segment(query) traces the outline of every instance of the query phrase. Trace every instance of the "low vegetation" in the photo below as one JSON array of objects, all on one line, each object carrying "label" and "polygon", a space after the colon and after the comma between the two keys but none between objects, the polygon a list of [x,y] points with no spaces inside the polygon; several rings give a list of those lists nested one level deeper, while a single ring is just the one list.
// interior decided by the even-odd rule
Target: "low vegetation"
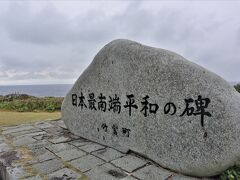
[{"label": "low vegetation", "polygon": [[220,180],[240,180],[240,168],[239,166],[235,166],[227,170],[220,175]]},{"label": "low vegetation", "polygon": [[61,106],[63,99],[63,97],[37,97],[31,96],[24,94],[11,94],[4,96],[0,96],[0,110],[14,111],[21,112],[50,112],[59,111],[61,110]]},{"label": "low vegetation", "polygon": [[235,85],[234,87],[240,94],[240,83],[239,83]]}]

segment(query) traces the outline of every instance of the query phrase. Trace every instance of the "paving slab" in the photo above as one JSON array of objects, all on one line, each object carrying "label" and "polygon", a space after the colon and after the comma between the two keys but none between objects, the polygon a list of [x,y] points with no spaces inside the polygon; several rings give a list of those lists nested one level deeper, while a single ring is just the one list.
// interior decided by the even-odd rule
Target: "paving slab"
[{"label": "paving slab", "polygon": [[64,136],[70,138],[72,140],[76,140],[80,138],[80,136],[74,134],[67,131],[66,130],[66,129],[63,130],[69,133],[65,133]]},{"label": "paving slab", "polygon": [[0,146],[0,153],[9,151],[13,149],[12,147],[5,143],[1,143]]},{"label": "paving slab", "polygon": [[85,172],[105,163],[104,161],[94,156],[89,154],[90,155],[84,156],[82,157],[69,162],[71,165],[83,172]]},{"label": "paving slab", "polygon": [[19,136],[32,133],[42,132],[42,130],[40,129],[32,129],[28,130],[20,131],[8,134],[9,135],[11,135],[13,137]]},{"label": "paving slab", "polygon": [[58,121],[63,121],[61,120],[53,120],[48,122],[54,126],[54,127],[58,126]]},{"label": "paving slab", "polygon": [[59,126],[62,128],[67,129],[67,128],[64,122],[62,121],[64,120],[61,120],[57,121],[58,125]]},{"label": "paving slab", "polygon": [[37,141],[36,140],[36,139],[33,138],[33,136],[42,135],[42,134],[46,134],[46,132],[39,131],[37,132],[25,133],[25,134],[13,137],[12,139],[14,147],[15,146],[19,146],[31,144]]},{"label": "paving slab", "polygon": [[64,167],[61,161],[56,159],[52,159],[54,160],[45,161],[41,163],[34,164],[33,167],[36,171],[42,174],[46,174],[44,175],[51,173],[60,169]]},{"label": "paving slab", "polygon": [[49,180],[65,180],[78,179],[82,177],[82,175],[68,168],[64,168],[62,169],[61,169],[57,171],[52,173],[47,176]]},{"label": "paving slab", "polygon": [[1,164],[5,167],[10,167],[12,168],[15,161],[19,160],[19,153],[15,150],[10,150],[12,151],[8,151],[0,154],[0,166]]},{"label": "paving slab", "polygon": [[[15,132],[13,137],[11,133],[11,135],[9,134],[8,133],[8,137],[12,138],[13,141],[21,141],[22,138],[24,142],[24,139],[26,136],[27,138],[30,137],[34,139],[35,136],[46,135],[46,132],[37,130],[32,131],[32,130],[28,132],[26,131],[23,132],[25,133],[17,132],[17,135]],[[24,143],[22,144],[25,145],[29,143],[26,142],[26,144]],[[21,144],[20,142],[19,144]]]},{"label": "paving slab", "polygon": [[0,143],[3,143],[5,140],[4,136],[0,135]]},{"label": "paving slab", "polygon": [[32,137],[37,140],[42,140],[46,139],[46,140],[50,139],[54,137],[54,135],[47,133],[46,134],[42,134],[34,136]]},{"label": "paving slab", "polygon": [[6,170],[8,175],[7,177],[9,180],[22,179],[30,175],[30,174],[25,171],[22,167],[7,167]]},{"label": "paving slab", "polygon": [[67,128],[63,120],[59,119],[61,120],[58,120],[54,121],[56,120],[49,122],[56,127],[57,126],[58,126],[64,129],[68,129]]},{"label": "paving slab", "polygon": [[166,179],[175,173],[173,173],[169,171],[159,167],[157,167],[153,165],[149,165],[145,167],[138,170],[133,173],[133,177],[134,176],[140,179],[156,180],[161,179]]},{"label": "paving slab", "polygon": [[43,180],[38,174],[37,176],[34,176],[30,177],[24,179],[26,180]]},{"label": "paving slab", "polygon": [[55,144],[60,143],[71,141],[72,140],[68,137],[60,136],[62,137],[57,137],[49,139],[49,141]]},{"label": "paving slab", "polygon": [[68,142],[71,144],[78,147],[83,146],[87,144],[91,143],[91,142],[85,139],[81,138],[79,138],[79,139],[71,141],[72,142]]},{"label": "paving slab", "polygon": [[27,136],[35,137],[34,136],[44,135],[48,134],[44,131],[39,131],[37,132],[33,132],[25,134],[24,135],[24,136],[28,135]]},{"label": "paving slab", "polygon": [[32,152],[34,156],[35,156],[45,153],[46,149],[45,147],[51,146],[50,145],[50,143],[48,141],[44,140],[39,140],[34,143],[27,145],[27,146]]},{"label": "paving slab", "polygon": [[44,131],[48,132],[48,133],[53,135],[60,136],[64,135],[64,133],[69,133],[69,131],[67,131],[67,130],[57,126],[50,128],[45,128]]},{"label": "paving slab", "polygon": [[136,180],[138,179],[132,176],[127,176],[127,177],[120,179],[123,180]]},{"label": "paving slab", "polygon": [[64,161],[68,161],[79,158],[86,155],[87,153],[83,151],[76,148],[77,149],[72,149],[61,151],[55,154],[58,156],[64,160]]},{"label": "paving slab", "polygon": [[124,156],[126,155],[118,151],[111,148],[104,148],[106,149],[101,149],[94,152],[92,152],[92,154],[108,162],[114,160],[123,156]]},{"label": "paving slab", "polygon": [[138,168],[139,168],[145,165],[146,163],[147,165],[147,161],[145,160],[132,155],[129,155],[125,156],[121,158],[111,161],[111,163],[112,163],[116,166],[121,168],[122,169],[127,171],[128,172],[132,172]]},{"label": "paving slab", "polygon": [[39,155],[34,158],[35,159],[39,162],[41,162],[46,161],[51,159],[55,159],[56,157],[54,154],[47,150],[46,149],[45,153]]},{"label": "paving slab", "polygon": [[105,180],[114,180],[121,179],[127,176],[128,176],[124,171],[118,168],[109,163],[107,163],[100,166],[98,166],[94,168],[87,172],[86,171],[86,175],[89,179],[94,180],[100,180],[98,179]]},{"label": "paving slab", "polygon": [[[186,176],[175,174],[171,177],[171,180],[200,180],[197,178]],[[202,178],[202,180],[208,180],[203,178]]]},{"label": "paving slab", "polygon": [[70,144],[66,143],[60,143],[58,144],[51,144],[47,146],[46,147],[46,148],[55,153],[65,150],[76,149],[76,147]]},{"label": "paving slab", "polygon": [[42,129],[47,128],[52,128],[55,126],[48,122],[38,122],[34,124],[36,128],[37,127]]},{"label": "paving slab", "polygon": [[35,127],[31,125],[27,125],[23,124],[23,125],[16,126],[13,128],[8,129],[4,130],[3,131],[2,133],[3,135],[17,132],[24,131],[32,129],[35,129]]},{"label": "paving slab", "polygon": [[91,143],[87,144],[83,146],[79,147],[80,149],[89,153],[94,151],[98,151],[97,150],[105,148],[107,146],[103,146],[99,144],[95,143]]},{"label": "paving slab", "polygon": [[11,126],[5,126],[0,128],[4,131],[5,131],[13,129],[15,129],[19,126],[17,125],[13,125]]},{"label": "paving slab", "polygon": [[21,146],[31,144],[37,141],[35,140],[37,139],[34,139],[30,136],[26,136],[28,135],[19,137],[13,139],[13,145],[16,146]]}]

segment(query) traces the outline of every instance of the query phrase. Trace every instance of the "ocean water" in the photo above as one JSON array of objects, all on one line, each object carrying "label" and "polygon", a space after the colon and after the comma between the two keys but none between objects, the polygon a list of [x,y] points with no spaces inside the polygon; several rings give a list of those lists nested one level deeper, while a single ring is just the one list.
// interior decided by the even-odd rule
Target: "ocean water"
[{"label": "ocean water", "polygon": [[64,97],[71,88],[74,85],[70,84],[52,84],[50,85],[18,85],[4,86],[0,86],[0,95],[5,95],[15,93],[26,94],[39,97],[51,96],[56,97]]},{"label": "ocean water", "polygon": [[[64,97],[71,88],[74,85],[70,84],[51,84],[49,85],[18,85],[4,86],[0,86],[0,95],[5,95],[15,93],[26,94],[39,97],[51,96],[56,97]],[[237,82],[228,82],[232,85],[238,84],[237,83]]]}]

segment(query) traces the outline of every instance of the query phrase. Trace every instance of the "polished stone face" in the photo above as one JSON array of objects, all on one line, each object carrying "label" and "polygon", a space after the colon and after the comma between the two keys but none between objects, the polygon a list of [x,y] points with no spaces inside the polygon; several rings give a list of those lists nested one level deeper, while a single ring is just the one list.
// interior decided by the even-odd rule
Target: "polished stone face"
[{"label": "polished stone face", "polygon": [[153,160],[162,166],[183,173],[198,176],[208,176],[215,175],[233,165],[240,158],[240,95],[227,82],[217,75],[185,59],[180,55],[166,50],[150,47],[128,40],[115,40],[105,46],[96,56],[90,65],[79,78],[65,98],[62,108],[62,118],[70,131],[85,138],[92,140],[124,152],[131,150],[139,153]]}]

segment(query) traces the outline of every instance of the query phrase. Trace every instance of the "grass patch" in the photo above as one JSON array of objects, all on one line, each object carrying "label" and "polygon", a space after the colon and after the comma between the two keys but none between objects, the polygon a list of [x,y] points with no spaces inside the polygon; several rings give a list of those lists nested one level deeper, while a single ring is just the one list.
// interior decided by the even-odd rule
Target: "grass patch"
[{"label": "grass patch", "polygon": [[21,124],[26,123],[39,121],[46,120],[51,120],[58,119],[61,117],[61,113],[59,112],[50,112],[52,113],[46,112],[16,112],[4,111],[0,111],[0,126],[8,126]]}]

